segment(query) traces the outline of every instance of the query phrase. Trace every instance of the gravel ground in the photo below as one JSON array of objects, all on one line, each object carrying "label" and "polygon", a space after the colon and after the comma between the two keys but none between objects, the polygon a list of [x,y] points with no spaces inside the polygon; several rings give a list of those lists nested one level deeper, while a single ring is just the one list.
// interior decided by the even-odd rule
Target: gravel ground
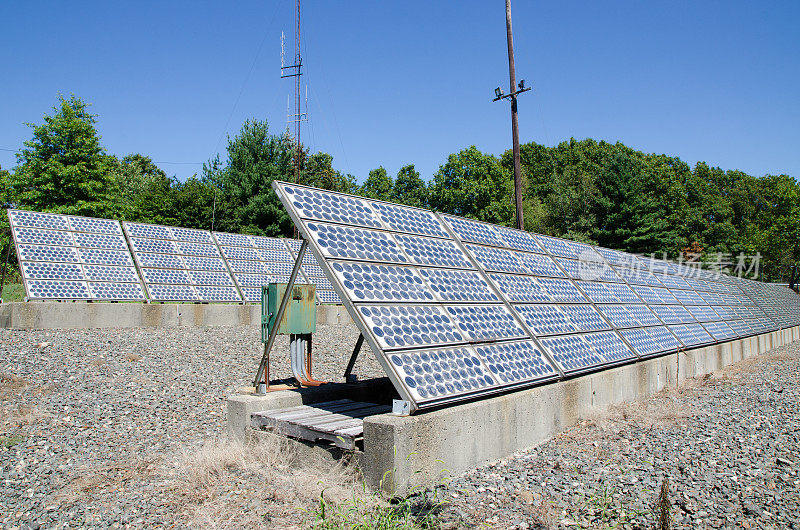
[{"label": "gravel ground", "polygon": [[[0,527],[104,526],[114,524],[139,526],[175,523],[182,507],[175,507],[166,473],[169,461],[223,434],[226,397],[253,379],[262,348],[257,327],[216,327],[212,328],[58,330],[26,331],[0,329],[0,405]],[[315,337],[315,378],[340,381],[358,334],[354,326],[320,326]],[[290,376],[287,338],[280,338],[272,355],[272,375],[277,378]],[[384,373],[365,344],[354,371],[361,378],[380,376]]]},{"label": "gravel ground", "polygon": [[594,527],[656,528],[656,499],[666,478],[670,515],[675,528],[800,528],[800,341],[737,364],[712,377],[690,381],[680,389],[664,392],[645,401],[613,408],[607,414],[584,421],[536,448],[479,469],[450,483],[439,492],[439,498],[451,502],[443,518],[478,523],[497,528]]},{"label": "gravel ground", "polygon": [[[175,460],[198,452],[201,445],[222,435],[226,396],[252,379],[261,350],[257,329],[246,327],[214,328],[20,331],[0,330],[0,528],[185,526],[191,519],[185,493],[176,493]],[[656,494],[667,477],[670,514],[677,528],[800,528],[800,342],[740,364],[718,376],[699,381],[645,401],[612,409],[607,415],[592,418],[532,450],[479,469],[438,490],[439,498],[449,501],[443,512],[444,527],[485,526],[500,528],[573,527],[615,526],[653,528]],[[321,326],[315,338],[315,377],[339,381],[358,333],[352,326]],[[257,490],[257,475],[238,473],[228,486],[218,484],[213,503],[244,498],[244,509],[265,512],[263,501],[248,492]],[[271,370],[275,377],[289,377],[286,339],[277,345]],[[364,378],[383,374],[370,352],[363,352],[354,372]]]}]

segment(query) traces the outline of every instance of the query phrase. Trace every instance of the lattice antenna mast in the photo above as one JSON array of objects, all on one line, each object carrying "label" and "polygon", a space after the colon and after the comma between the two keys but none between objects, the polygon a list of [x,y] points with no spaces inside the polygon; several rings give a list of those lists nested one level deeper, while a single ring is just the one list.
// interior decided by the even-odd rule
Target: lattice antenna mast
[{"label": "lattice antenna mast", "polygon": [[282,32],[281,41],[281,78],[295,78],[295,114],[287,114],[287,125],[293,122],[295,129],[295,146],[296,150],[295,155],[294,179],[295,183],[299,183],[300,165],[301,157],[302,153],[300,141],[300,123],[308,120],[307,107],[307,95],[306,98],[306,111],[303,111],[301,104],[300,77],[302,76],[302,61],[300,43],[300,25],[301,21],[300,14],[300,0],[296,1],[296,41],[295,39],[296,50],[294,64],[290,65],[285,65],[285,47],[284,45],[285,37]]}]

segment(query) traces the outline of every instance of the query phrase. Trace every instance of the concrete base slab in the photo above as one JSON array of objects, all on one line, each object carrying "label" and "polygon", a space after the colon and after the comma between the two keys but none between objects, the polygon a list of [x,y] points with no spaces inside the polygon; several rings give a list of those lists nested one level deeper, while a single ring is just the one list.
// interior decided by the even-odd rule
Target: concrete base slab
[{"label": "concrete base slab", "polygon": [[[416,487],[429,485],[544,442],[565,428],[610,405],[645,398],[669,386],[677,386],[686,379],[706,375],[738,361],[800,339],[800,327],[658,357],[571,379],[404,417],[386,414],[364,418],[364,453],[358,456],[367,487],[395,494],[403,494]],[[355,387],[350,385],[288,393],[278,392],[268,396],[232,396],[228,403],[228,425],[232,433],[243,436],[252,412],[346,397],[363,401],[380,402],[389,394],[368,396],[377,389],[365,383],[354,393]]]},{"label": "concrete base slab", "polygon": [[[160,327],[223,326],[260,326],[260,304],[189,304],[167,303],[163,304],[129,303],[105,303],[32,301],[0,304],[0,328],[15,329],[80,329],[103,328]],[[317,323],[333,325],[351,323],[350,316],[342,305],[317,305]]]}]

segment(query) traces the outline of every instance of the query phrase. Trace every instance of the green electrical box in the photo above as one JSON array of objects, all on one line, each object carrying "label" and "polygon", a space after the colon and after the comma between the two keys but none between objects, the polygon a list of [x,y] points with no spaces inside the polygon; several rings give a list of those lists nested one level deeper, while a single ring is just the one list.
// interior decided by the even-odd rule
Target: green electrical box
[{"label": "green electrical box", "polygon": [[[278,326],[278,334],[310,334],[316,332],[316,319],[315,286],[308,284],[295,284],[292,288],[291,297],[288,302],[282,319]],[[288,283],[271,283],[266,286],[262,286],[261,319],[261,334],[262,342],[266,343],[270,333],[275,323],[275,319]]]}]

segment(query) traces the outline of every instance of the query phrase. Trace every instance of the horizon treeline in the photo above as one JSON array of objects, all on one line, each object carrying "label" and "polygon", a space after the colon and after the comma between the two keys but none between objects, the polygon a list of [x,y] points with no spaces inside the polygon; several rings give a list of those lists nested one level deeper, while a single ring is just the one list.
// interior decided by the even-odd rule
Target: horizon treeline
[{"label": "horizon treeline", "polygon": [[[753,176],[737,170],[724,170],[699,161],[693,168],[678,157],[640,152],[618,142],[570,139],[550,148],[533,142],[521,145],[525,230],[637,253],[663,255],[671,259],[698,257],[709,264],[733,269],[745,259],[752,275],[755,258],[761,280],[796,282],[800,260],[800,183],[790,175]],[[248,119],[234,137],[229,137],[225,154],[214,154],[199,172],[183,182],[168,175],[143,153],[118,157],[105,152],[96,129],[96,118],[79,97],[59,97],[59,102],[40,124],[30,124],[34,133],[17,156],[17,165],[9,171],[0,168],[0,206],[267,236],[292,236],[293,226],[271,186],[273,180],[295,181],[296,145],[286,133],[271,134],[266,120]],[[311,153],[301,144],[299,183],[306,185],[448,213],[507,226],[514,226],[513,162],[510,150],[498,157],[471,146],[449,156],[427,183],[411,163],[392,176],[381,166],[369,172],[363,183],[335,169],[332,156],[323,152]],[[3,247],[10,240],[6,216],[1,219]]]}]

